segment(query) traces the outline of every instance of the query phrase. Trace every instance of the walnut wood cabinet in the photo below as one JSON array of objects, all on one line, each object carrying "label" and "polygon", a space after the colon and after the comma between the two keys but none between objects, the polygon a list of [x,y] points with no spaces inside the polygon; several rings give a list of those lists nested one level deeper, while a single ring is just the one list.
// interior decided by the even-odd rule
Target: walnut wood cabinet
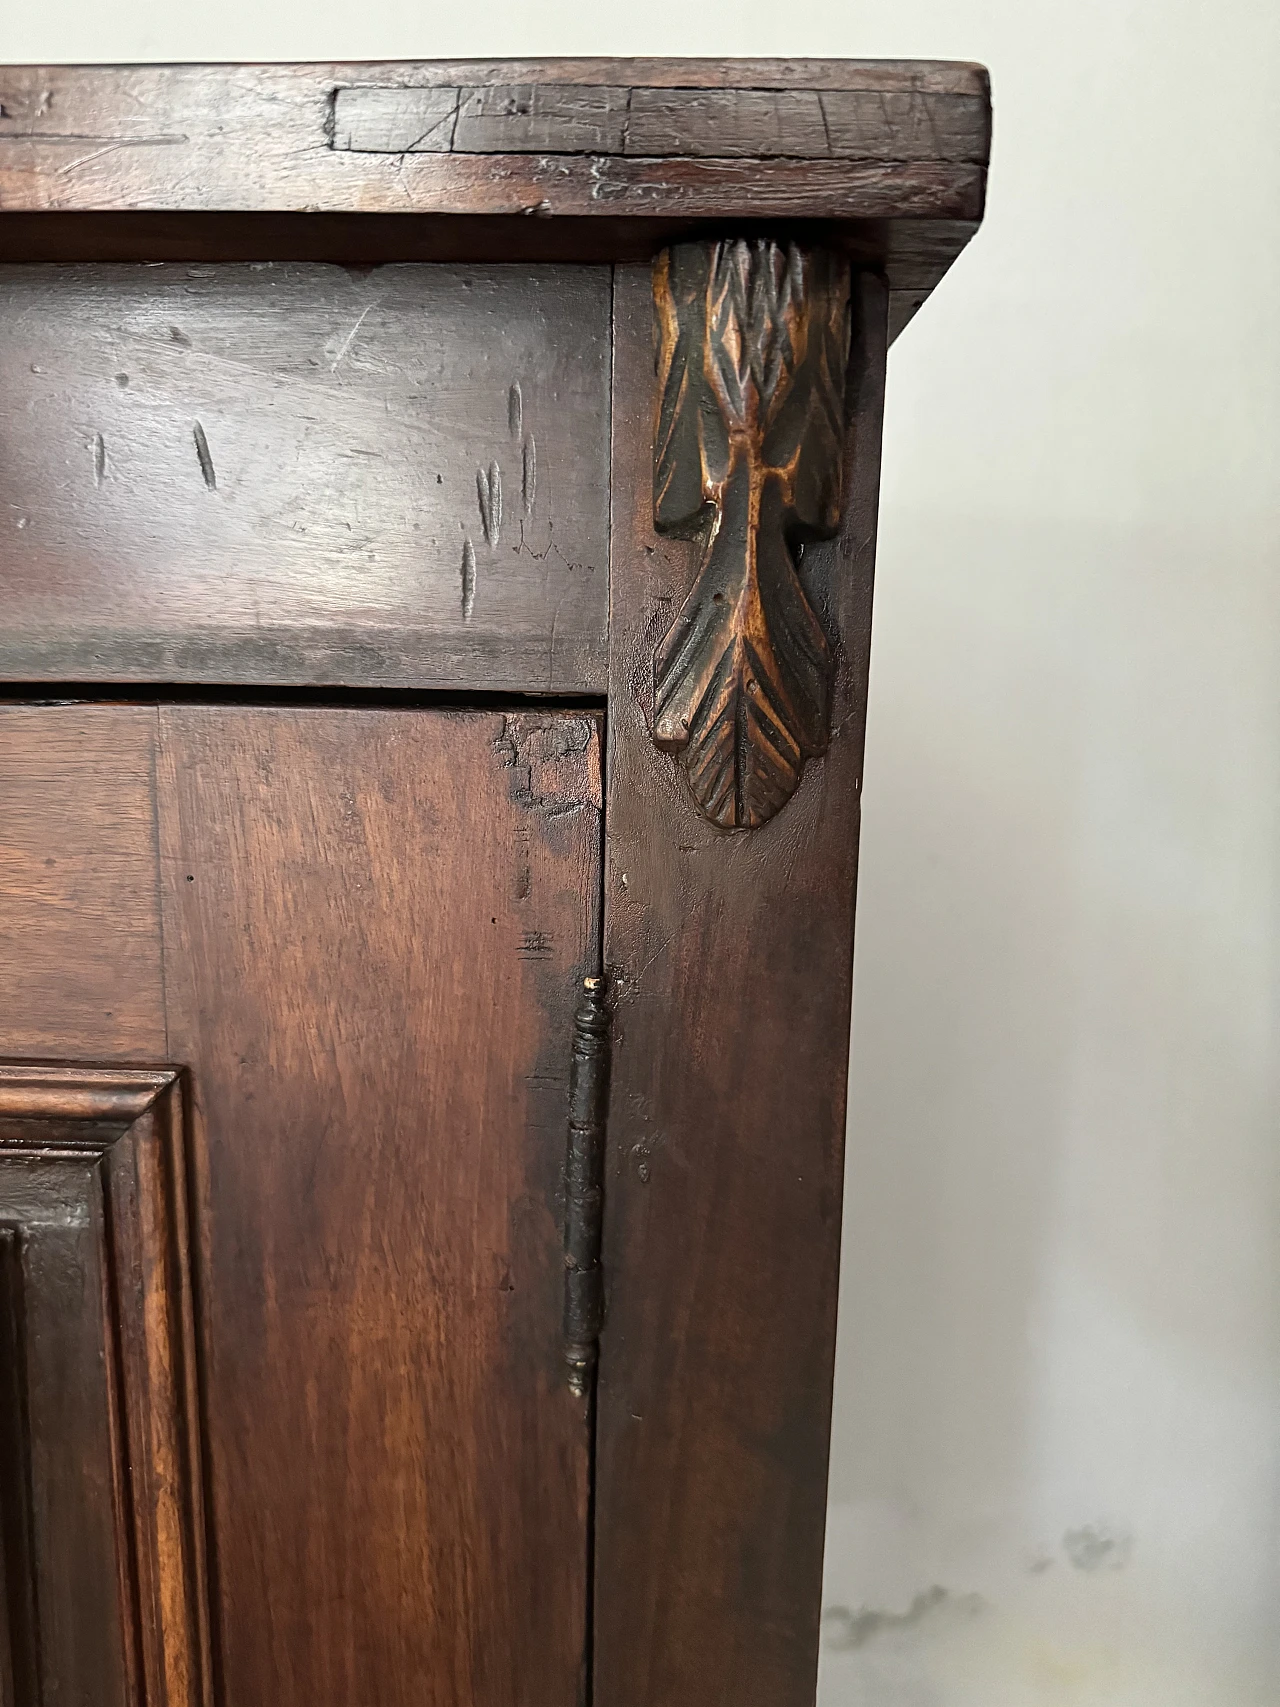
[{"label": "walnut wood cabinet", "polygon": [[0,1700],[14,1707],[804,1707],[814,1688],[834,1328],[859,794],[885,351],[978,225],[990,110],[981,68],[940,63],[595,61],[0,70]]}]

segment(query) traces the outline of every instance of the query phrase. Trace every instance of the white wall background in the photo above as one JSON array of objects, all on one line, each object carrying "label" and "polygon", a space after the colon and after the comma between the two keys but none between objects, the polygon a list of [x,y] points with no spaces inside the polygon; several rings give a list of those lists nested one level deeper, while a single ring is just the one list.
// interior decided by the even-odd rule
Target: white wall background
[{"label": "white wall background", "polygon": [[873,55],[979,58],[993,69],[997,119],[988,226],[892,355],[860,897],[846,1231],[821,1707],[1280,1707],[1280,1102],[1275,1059],[1280,982],[1280,12],[1275,0],[664,0],[614,10],[591,0],[467,7],[403,0],[230,0],[200,9],[166,0],[1,0],[2,61],[487,55],[556,52]]}]

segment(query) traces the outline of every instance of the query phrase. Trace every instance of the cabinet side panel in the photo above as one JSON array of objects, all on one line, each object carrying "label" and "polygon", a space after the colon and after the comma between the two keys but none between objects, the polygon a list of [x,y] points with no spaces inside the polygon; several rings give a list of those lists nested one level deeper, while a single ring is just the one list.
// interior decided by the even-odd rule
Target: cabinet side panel
[{"label": "cabinet side panel", "polygon": [[885,288],[875,277],[857,278],[841,537],[808,548],[801,573],[836,649],[831,750],[807,766],[796,794],[777,817],[755,829],[725,831],[703,819],[675,762],[655,747],[651,733],[652,658],[694,582],[696,548],[654,534],[652,491],[654,372],[650,273],[620,268],[616,287],[610,747],[605,951],[617,998],[604,1253],[609,1292],[600,1366],[596,1570],[596,1696],[597,1706],[808,1707],[815,1684],[837,1281],[854,896],[886,326]]},{"label": "cabinet side panel", "polygon": [[598,727],[591,716],[187,707],[162,712],[161,821],[171,1045],[191,1067],[213,1546],[224,1699],[231,1705],[379,1702],[379,1707],[512,1707],[577,1698],[584,1640],[588,1439],[584,1404],[568,1391],[559,1342],[562,1280],[559,1194],[571,1017],[579,978],[594,966],[600,834]]}]

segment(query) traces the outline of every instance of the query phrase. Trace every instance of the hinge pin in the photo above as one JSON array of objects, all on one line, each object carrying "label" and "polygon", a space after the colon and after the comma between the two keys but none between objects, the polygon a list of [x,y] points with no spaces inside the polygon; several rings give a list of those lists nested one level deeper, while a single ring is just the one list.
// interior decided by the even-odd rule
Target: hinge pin
[{"label": "hinge pin", "polygon": [[603,1275],[600,1261],[603,1205],[603,1168],[609,1080],[609,1017],[606,1001],[606,979],[599,976],[584,978],[582,998],[574,1018],[565,1173],[566,1206],[565,1235],[564,1353],[572,1392],[586,1396],[596,1363],[603,1312]]}]

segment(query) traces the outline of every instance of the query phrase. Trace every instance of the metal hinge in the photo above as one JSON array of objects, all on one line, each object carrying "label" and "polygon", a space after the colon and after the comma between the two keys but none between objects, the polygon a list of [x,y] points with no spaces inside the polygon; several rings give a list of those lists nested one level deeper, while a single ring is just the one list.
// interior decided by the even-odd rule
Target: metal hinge
[{"label": "metal hinge", "polygon": [[584,978],[582,997],[573,1022],[565,1180],[565,1233],[564,1352],[572,1392],[584,1396],[589,1392],[596,1363],[603,1312],[603,1273],[600,1260],[603,1204],[603,1173],[610,1062],[609,1018],[604,977]]}]

